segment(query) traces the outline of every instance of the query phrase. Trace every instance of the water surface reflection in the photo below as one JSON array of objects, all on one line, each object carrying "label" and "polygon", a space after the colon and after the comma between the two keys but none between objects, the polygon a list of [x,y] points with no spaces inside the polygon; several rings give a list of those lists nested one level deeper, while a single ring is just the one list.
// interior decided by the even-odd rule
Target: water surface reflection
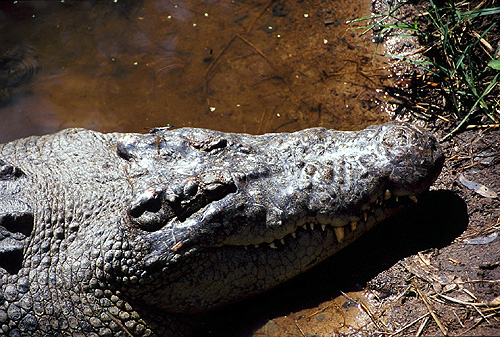
[{"label": "water surface reflection", "polygon": [[73,1],[1,2],[0,7],[0,53],[15,45],[28,46],[41,67],[31,82],[15,87],[9,100],[5,100],[0,108],[0,142],[34,134],[42,134],[69,127],[83,127],[101,131],[143,132],[154,126],[165,125],[205,127],[225,131],[257,133],[276,131],[291,131],[313,126],[343,129],[358,129],[370,124],[381,122],[386,118],[375,102],[382,98],[376,93],[386,73],[380,60],[372,61],[375,45],[344,24],[346,20],[370,13],[370,1],[360,2],[347,0],[314,2],[264,1],[189,1],[145,0],[140,2],[108,1]]}]

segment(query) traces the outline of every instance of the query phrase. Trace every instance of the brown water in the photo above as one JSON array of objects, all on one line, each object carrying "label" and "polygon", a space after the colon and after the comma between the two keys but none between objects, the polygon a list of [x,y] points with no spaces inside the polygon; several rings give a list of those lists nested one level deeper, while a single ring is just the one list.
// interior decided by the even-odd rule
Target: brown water
[{"label": "brown water", "polygon": [[369,14],[370,2],[348,1],[181,1],[153,0],[118,2],[110,1],[31,1],[1,2],[0,7],[0,52],[13,45],[27,45],[40,65],[39,71],[30,82],[14,89],[10,101],[0,106],[0,142],[35,134],[43,134],[70,127],[83,127],[105,132],[145,132],[152,127],[168,125],[202,127],[226,131],[256,133],[279,131],[291,131],[314,126],[342,129],[357,129],[384,121],[386,117],[377,104],[383,94],[378,92],[387,74],[378,58],[371,62],[376,46],[351,25],[345,25],[346,20]]},{"label": "brown water", "polygon": [[372,322],[371,314],[376,309],[372,294],[367,291],[349,292],[344,296],[339,296],[327,302],[321,304],[317,307],[312,307],[269,320],[267,323],[255,331],[252,337],[270,337],[313,336],[321,337],[346,336],[363,336],[364,328]]}]

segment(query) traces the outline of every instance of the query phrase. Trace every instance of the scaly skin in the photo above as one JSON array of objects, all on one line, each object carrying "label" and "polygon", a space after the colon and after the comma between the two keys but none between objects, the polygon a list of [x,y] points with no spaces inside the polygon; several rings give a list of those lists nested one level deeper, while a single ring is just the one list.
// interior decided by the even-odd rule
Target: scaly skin
[{"label": "scaly skin", "polygon": [[154,130],[149,134],[105,134],[79,129],[69,129],[52,135],[28,138],[0,145],[0,300],[0,335],[50,336],[57,335],[92,336],[181,336],[189,334],[190,318],[215,307],[259,293],[295,276],[337,252],[371,227],[396,212],[409,198],[427,190],[441,171],[443,154],[433,135],[407,124],[395,122],[355,132],[342,132],[316,128],[288,134],[269,134],[258,136],[224,133],[200,129]]}]

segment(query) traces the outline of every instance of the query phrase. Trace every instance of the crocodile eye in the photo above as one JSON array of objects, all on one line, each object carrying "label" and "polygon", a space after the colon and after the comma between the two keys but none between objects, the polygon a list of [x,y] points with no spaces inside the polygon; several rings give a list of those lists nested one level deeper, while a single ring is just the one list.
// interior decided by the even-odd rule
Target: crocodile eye
[{"label": "crocodile eye", "polygon": [[152,232],[160,229],[168,222],[175,217],[172,207],[168,201],[169,197],[164,195],[164,190],[160,188],[149,188],[137,196],[132,202],[128,211],[132,221],[134,223],[143,230]]}]

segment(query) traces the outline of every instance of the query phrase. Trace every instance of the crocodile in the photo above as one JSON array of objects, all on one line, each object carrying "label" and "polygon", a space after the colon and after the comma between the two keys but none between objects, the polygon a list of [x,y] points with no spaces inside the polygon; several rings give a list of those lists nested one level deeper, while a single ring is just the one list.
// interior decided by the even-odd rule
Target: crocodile
[{"label": "crocodile", "polygon": [[294,277],[336,253],[376,224],[417,201],[418,195],[427,190],[440,173],[444,160],[443,152],[432,133],[404,122],[392,122],[356,131],[337,131],[313,127],[298,132],[255,135],[229,133],[193,128],[156,128],[146,134],[100,133],[83,129],[67,129],[51,135],[29,137],[0,145],[0,336],[190,336],[195,318],[213,309],[260,293]]}]

